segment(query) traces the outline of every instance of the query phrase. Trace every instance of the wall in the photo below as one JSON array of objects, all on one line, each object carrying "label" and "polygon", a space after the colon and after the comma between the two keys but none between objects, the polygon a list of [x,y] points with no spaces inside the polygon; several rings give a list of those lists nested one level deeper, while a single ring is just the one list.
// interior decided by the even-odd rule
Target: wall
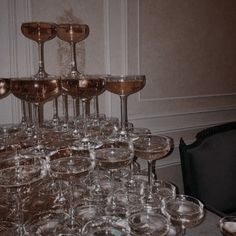
[{"label": "wall", "polygon": [[[90,34],[88,38],[77,46],[79,69],[85,73],[138,74],[145,74],[147,80],[145,88],[139,93],[130,96],[128,100],[129,120],[137,126],[150,128],[153,133],[167,134],[174,138],[176,148],[170,156],[156,163],[160,168],[160,177],[173,178],[181,185],[181,173],[179,164],[178,143],[180,137],[184,137],[187,143],[193,141],[196,132],[208,126],[236,119],[236,84],[235,80],[236,70],[236,33],[235,29],[236,23],[236,2],[232,0],[198,0],[175,0],[85,0],[40,0],[1,0],[0,19],[1,29],[0,34],[1,42],[0,46],[1,70],[1,77],[9,77],[29,75],[37,71],[37,49],[35,44],[23,36],[20,31],[20,24],[25,21],[47,21],[60,22],[73,20],[88,24],[90,28]],[[58,39],[54,39],[45,44],[45,62],[47,71],[52,74],[61,74],[67,69],[67,62],[69,55],[69,47]],[[19,122],[21,117],[19,100],[10,96],[0,101],[0,123]],[[119,97],[106,92],[99,99],[101,112],[111,116],[120,116]],[[51,103],[45,105],[46,118],[52,115]]]}]

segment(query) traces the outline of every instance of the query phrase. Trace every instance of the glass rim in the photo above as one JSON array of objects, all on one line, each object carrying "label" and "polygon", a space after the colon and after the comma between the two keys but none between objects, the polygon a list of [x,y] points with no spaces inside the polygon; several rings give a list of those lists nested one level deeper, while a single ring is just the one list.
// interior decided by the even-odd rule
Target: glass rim
[{"label": "glass rim", "polygon": [[[11,189],[20,188],[25,186],[30,185],[45,177],[47,175],[46,162],[45,160],[36,156],[27,156],[27,158],[23,155],[19,155],[19,159],[17,159],[15,155],[15,157],[10,157],[6,159],[0,161],[0,171],[9,170],[9,169],[22,167],[33,166],[28,172],[29,172],[30,174],[32,169],[37,170],[38,175],[37,176],[36,178],[31,179],[31,181],[27,180],[27,182],[22,182],[14,184],[10,182],[11,183],[0,183],[0,188],[4,188],[4,189],[8,188]],[[17,164],[17,160],[18,161],[20,162],[18,166]]]},{"label": "glass rim", "polygon": [[89,25],[88,24],[80,23],[73,22],[70,22],[66,23],[59,23],[57,24],[58,28],[64,26],[72,26],[73,28],[73,26],[77,27],[81,27],[82,29],[82,27],[87,28],[89,28]]},{"label": "glass rim", "polygon": [[60,80],[61,76],[59,75],[49,75],[45,77],[41,78],[38,78],[33,75],[32,76],[28,76],[16,77],[8,78],[12,81],[20,81],[18,80],[27,81],[40,81],[55,80]]},{"label": "glass rim", "polygon": [[48,24],[48,25],[57,27],[58,24],[54,22],[40,21],[25,21],[27,22],[22,22],[21,26],[26,25],[34,24],[38,25],[43,24]]},{"label": "glass rim", "polygon": [[69,73],[69,74],[62,75],[60,76],[62,80],[64,79],[79,80],[90,80],[88,79],[95,80],[102,80],[100,79],[105,80],[108,76],[109,78],[109,75],[103,74],[80,74],[76,76],[74,76]]},{"label": "glass rim", "polygon": [[98,216],[88,221],[82,228],[82,234],[86,235],[88,234],[87,229],[90,225],[94,223],[95,225],[95,227],[99,227],[99,230],[102,230],[103,226],[101,227],[102,223],[103,225],[104,223],[106,228],[108,224],[110,229],[111,228],[113,227],[117,229],[123,231],[121,232],[127,233],[129,232],[127,228],[119,223],[119,221],[122,221],[122,218],[115,216],[109,215],[105,215],[103,216]]},{"label": "glass rim", "polygon": [[219,223],[222,223],[226,220],[230,222],[236,222],[236,215],[229,215],[227,216],[222,217],[219,219]]},{"label": "glass rim", "polygon": [[180,200],[184,200],[189,201],[189,200],[193,202],[198,204],[201,208],[204,208],[204,204],[197,198],[190,195],[182,194],[177,194],[173,197],[170,197],[172,196],[166,198],[165,201],[165,203],[167,203],[171,201],[173,201],[177,199]]},{"label": "glass rim", "polygon": [[108,79],[125,79],[123,80],[128,79],[138,79],[136,80],[141,79],[146,79],[146,76],[143,74],[128,74],[114,75],[116,74],[112,75],[113,74],[109,75]]}]

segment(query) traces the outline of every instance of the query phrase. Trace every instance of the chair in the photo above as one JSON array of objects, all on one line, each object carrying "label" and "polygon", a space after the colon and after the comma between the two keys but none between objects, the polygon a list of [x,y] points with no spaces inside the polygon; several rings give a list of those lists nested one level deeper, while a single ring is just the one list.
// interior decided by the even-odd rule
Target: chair
[{"label": "chair", "polygon": [[181,137],[179,147],[184,188],[185,194],[193,196],[202,201],[207,209],[221,216],[236,214],[236,122],[232,122],[208,128],[200,132],[196,136],[196,140],[191,144],[187,145]]}]

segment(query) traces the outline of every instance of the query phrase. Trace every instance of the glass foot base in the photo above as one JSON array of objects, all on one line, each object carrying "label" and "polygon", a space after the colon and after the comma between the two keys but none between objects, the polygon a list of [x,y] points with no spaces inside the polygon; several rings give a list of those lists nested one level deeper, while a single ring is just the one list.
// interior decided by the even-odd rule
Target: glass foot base
[{"label": "glass foot base", "polygon": [[143,205],[144,205],[146,209],[153,210],[157,210],[162,208],[163,207],[163,203],[159,195],[157,194],[153,194],[155,193],[149,194],[147,192],[147,195],[143,196],[141,200]]},{"label": "glass foot base", "polygon": [[83,138],[83,139],[79,141],[75,141],[70,147],[71,150],[76,150],[74,151],[81,150],[86,150],[97,149],[103,145],[103,142],[98,140],[86,138]]},{"label": "glass foot base", "polygon": [[127,212],[128,212],[126,207],[121,205],[117,205],[113,206],[114,205],[109,205],[105,207],[105,211],[107,215],[118,217],[122,218],[123,219],[127,217]]},{"label": "glass foot base", "polygon": [[133,141],[137,140],[139,137],[139,136],[133,133],[132,132],[119,130],[120,131],[118,131],[110,136],[108,139],[112,141],[120,141],[129,140],[131,139]]},{"label": "glass foot base", "polygon": [[74,129],[75,130],[70,130],[66,132],[65,131],[62,135],[62,138],[65,140],[79,140],[81,137],[81,133],[80,135],[79,131]]}]

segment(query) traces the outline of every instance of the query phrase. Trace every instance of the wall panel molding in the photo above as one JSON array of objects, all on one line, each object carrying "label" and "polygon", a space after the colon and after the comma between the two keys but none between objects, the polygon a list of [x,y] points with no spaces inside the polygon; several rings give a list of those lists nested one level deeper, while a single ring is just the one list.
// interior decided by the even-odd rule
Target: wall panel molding
[{"label": "wall panel molding", "polygon": [[[105,62],[105,73],[107,74],[111,74],[111,58],[110,51],[111,53],[110,44],[110,25],[109,4],[109,0],[103,0],[104,14],[104,42],[105,56],[104,54]],[[112,111],[111,94],[112,93],[106,92],[105,95],[105,102],[106,104],[105,109],[108,116],[111,116]]]},{"label": "wall panel molding", "polygon": [[127,7],[128,7],[127,2],[129,0],[122,0],[121,3],[121,15],[122,23],[121,21],[122,27],[121,26],[122,32],[122,37],[123,35],[122,44],[123,56],[122,60],[123,64],[123,74],[127,74],[128,72],[128,26]]},{"label": "wall panel molding", "polygon": [[219,108],[216,109],[210,108],[207,110],[197,110],[184,112],[174,113],[163,114],[153,113],[155,114],[132,115],[131,114],[130,119],[135,121],[136,120],[152,119],[159,118],[166,118],[173,117],[173,118],[181,116],[186,116],[198,114],[206,114],[220,112],[230,111],[235,112],[236,110],[236,106],[228,106]]},{"label": "wall panel molding", "polygon": [[[224,93],[220,94],[206,94],[202,95],[186,96],[179,96],[167,97],[157,98],[159,97],[153,98],[142,98],[140,95],[140,102],[145,102],[162,101],[179,100],[193,99],[206,98],[223,97],[236,96],[236,93]],[[142,92],[139,93],[142,94]]]},{"label": "wall panel molding", "polygon": [[[18,55],[17,34],[17,23],[16,25],[17,19],[17,13],[16,0],[9,0],[8,3],[8,24],[9,36],[8,34],[9,41],[8,39],[9,45],[9,73],[9,77],[13,78],[18,76],[18,71],[19,73],[18,66],[18,61],[17,63]],[[19,120],[19,114],[21,114],[20,107],[20,101],[11,94],[11,119],[13,123],[17,123]]]},{"label": "wall panel molding", "polygon": [[[22,22],[30,20],[31,14],[31,0],[6,0],[2,6],[8,17],[1,18],[1,24],[2,24],[5,36],[2,43],[4,46],[4,51],[1,56],[7,59],[8,63],[7,68],[7,74],[5,67],[2,73],[5,73],[5,77],[16,78],[22,76],[27,76],[31,74],[32,68],[32,52],[31,43],[29,39],[26,40],[22,35],[20,27],[21,27]],[[8,123],[16,123],[20,122],[21,118],[21,103],[19,99],[10,94],[4,101],[1,101],[6,110],[2,116],[1,122]],[[4,105],[5,101],[7,103]]]},{"label": "wall panel molding", "polygon": [[180,137],[183,137],[190,141],[194,138],[196,133],[202,129],[206,128],[210,126],[217,125],[222,123],[231,122],[236,120],[236,107],[230,109],[212,110],[201,112],[178,113],[169,115],[168,114],[162,115],[150,115],[134,117],[132,116],[129,120],[137,127],[145,127],[150,129],[153,134],[167,134],[174,138],[177,144],[179,141]]}]

